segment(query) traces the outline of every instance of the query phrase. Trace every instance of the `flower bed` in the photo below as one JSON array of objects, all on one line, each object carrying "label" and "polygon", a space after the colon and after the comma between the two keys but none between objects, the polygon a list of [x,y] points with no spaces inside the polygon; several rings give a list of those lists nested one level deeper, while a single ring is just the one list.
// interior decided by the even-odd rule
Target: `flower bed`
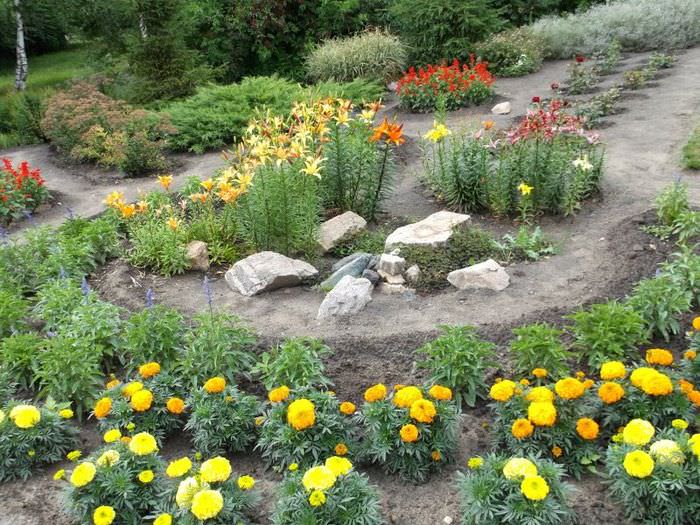
[{"label": "flower bed", "polygon": [[49,200],[49,193],[45,186],[39,169],[32,169],[26,161],[22,162],[18,169],[14,167],[12,161],[8,159],[2,159],[2,166],[0,166],[0,225],[6,225],[27,213],[31,213],[39,206]]}]

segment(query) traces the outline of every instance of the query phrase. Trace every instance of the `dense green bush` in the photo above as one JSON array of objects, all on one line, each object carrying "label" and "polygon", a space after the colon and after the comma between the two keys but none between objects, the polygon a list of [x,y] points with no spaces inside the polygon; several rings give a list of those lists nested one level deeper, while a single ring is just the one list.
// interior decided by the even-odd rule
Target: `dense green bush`
[{"label": "dense green bush", "polygon": [[184,328],[184,317],[176,310],[163,305],[151,305],[138,312],[133,313],[125,323],[123,333],[123,349],[131,371],[142,364],[150,362],[158,362],[166,368],[171,368],[175,363],[178,352],[182,344]]},{"label": "dense green bush", "polygon": [[325,365],[321,359],[333,352],[319,340],[308,338],[289,338],[268,352],[262,354],[258,363],[253,370],[253,374],[258,375],[266,389],[270,390],[283,385],[291,388],[314,387],[328,387],[333,383],[325,374]]},{"label": "dense green bush", "polygon": [[539,70],[543,60],[543,40],[528,28],[517,28],[495,34],[474,46],[474,53],[482,60],[488,62],[489,69],[495,76],[513,77],[525,75]]},{"label": "dense green bush", "polygon": [[408,50],[397,37],[378,30],[374,30],[349,37],[329,40],[317,47],[308,57],[306,63],[306,70],[309,77],[315,81],[335,80],[342,81],[351,81],[357,78],[364,78],[386,82],[395,79],[407,66]]},{"label": "dense green bush", "polygon": [[510,344],[510,351],[515,361],[515,368],[518,374],[529,376],[534,368],[545,368],[555,378],[565,375],[568,370],[566,362],[570,355],[562,341],[564,332],[546,323],[535,323],[528,325],[524,325],[513,330],[515,337]]},{"label": "dense green bush", "polygon": [[17,334],[5,338],[0,341],[0,367],[12,373],[13,380],[21,387],[25,389],[29,389],[34,379],[34,363],[37,358],[43,343],[42,338],[32,332],[25,334]]}]

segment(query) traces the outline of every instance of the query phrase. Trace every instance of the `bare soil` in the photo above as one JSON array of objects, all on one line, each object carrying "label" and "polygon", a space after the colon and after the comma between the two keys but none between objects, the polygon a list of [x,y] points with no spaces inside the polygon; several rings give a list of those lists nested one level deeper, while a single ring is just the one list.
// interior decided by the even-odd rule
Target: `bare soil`
[{"label": "bare soil", "polygon": [[[262,348],[286,336],[301,335],[321,337],[336,351],[326,364],[340,397],[358,402],[365,387],[376,382],[401,383],[420,381],[421,373],[415,369],[415,349],[437,334],[438,324],[473,324],[503,352],[513,327],[526,322],[545,321],[561,324],[563,315],[584,304],[627,294],[637,280],[652,275],[658,263],[667,257],[672,247],[643,233],[639,227],[652,222],[651,202],[663,187],[681,175],[689,185],[692,202],[699,203],[700,181],[679,168],[679,151],[700,117],[700,47],[681,53],[677,65],[650,87],[624,95],[624,111],[609,120],[613,123],[601,133],[607,148],[607,163],[601,199],[588,203],[575,218],[548,218],[541,223],[546,234],[559,242],[560,254],[536,263],[517,263],[508,268],[513,284],[501,293],[446,291],[409,298],[376,294],[367,309],[351,319],[320,323],[314,317],[324,294],[306,287],[283,290],[252,298],[244,298],[227,289],[222,269],[211,273],[214,305],[242,317],[259,332]],[[453,476],[469,457],[489,450],[488,413],[484,406],[464,412],[458,463],[419,487],[407,485],[373,467],[363,468],[380,488],[387,523],[405,525],[437,525],[448,515],[458,524],[459,502]],[[91,279],[104,298],[131,309],[142,308],[146,289],[153,288],[157,301],[173,305],[189,315],[203,308],[206,300],[201,290],[202,275],[192,273],[167,279],[137,270],[122,261],[113,261]],[[110,190],[124,191],[130,199],[153,186],[153,181],[107,179],[102,182],[56,165],[46,145],[9,151],[9,157],[41,166],[50,188],[63,192],[62,204],[87,217],[102,210],[101,201]],[[71,520],[60,511],[60,487],[50,476],[61,464],[36,473],[29,481],[0,485],[0,525],[71,524]],[[551,82],[564,83],[566,62],[547,62],[540,72],[523,78],[498,80],[499,99],[512,102],[512,115],[490,116],[491,104],[450,113],[448,124],[453,127],[468,126],[490,117],[501,127],[509,127],[515,115],[524,114],[532,96],[549,96]],[[387,207],[392,216],[420,219],[441,208],[419,182],[420,162],[415,145],[404,154],[404,164]],[[574,483],[573,504],[581,520],[591,524],[626,523],[619,507],[609,500],[601,480],[592,476]],[[266,524],[279,477],[266,470],[255,453],[231,457],[236,471],[254,474],[264,495],[257,523]],[[415,140],[432,126],[432,116],[402,113],[391,100],[384,111],[404,122],[408,135]],[[185,157],[179,180],[189,174],[207,176],[222,163],[215,154],[201,157]],[[603,89],[621,80],[622,71],[640,66],[647,55],[628,55],[617,73],[604,77]],[[190,451],[185,435],[169,440],[164,454],[171,458]],[[81,436],[86,453],[99,445],[99,438],[92,424],[86,424]],[[477,216],[474,222],[498,233],[512,226]],[[52,223],[62,220],[57,206],[37,216],[37,220]]]}]

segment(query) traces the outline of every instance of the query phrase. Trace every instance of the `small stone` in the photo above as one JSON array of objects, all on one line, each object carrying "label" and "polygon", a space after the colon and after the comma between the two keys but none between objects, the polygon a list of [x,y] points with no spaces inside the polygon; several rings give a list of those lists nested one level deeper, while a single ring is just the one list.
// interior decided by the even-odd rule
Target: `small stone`
[{"label": "small stone", "polygon": [[384,282],[391,284],[405,284],[405,278],[400,274],[396,275],[385,272],[382,269],[378,270],[378,275],[382,278]]},{"label": "small stone", "polygon": [[400,295],[406,292],[411,289],[406,287],[402,284],[392,284],[384,282],[381,282],[377,287],[378,292],[387,295]]},{"label": "small stone", "polygon": [[471,220],[469,215],[461,214],[444,210],[437,212],[418,222],[401,227],[396,230],[388,236],[385,242],[385,250],[393,249],[396,246],[405,245],[437,247],[445,244],[451,237],[455,229],[461,226],[465,226],[469,224]]},{"label": "small stone", "polygon": [[511,103],[509,102],[504,102],[494,105],[491,110],[492,114],[499,115],[509,114],[511,111]]},{"label": "small stone", "polygon": [[492,259],[488,260],[478,264],[451,272],[448,276],[448,281],[454,286],[460,290],[475,289],[481,289],[485,288],[497,291],[501,291],[509,285],[510,278],[505,269]]},{"label": "small stone", "polygon": [[210,266],[208,250],[207,244],[202,241],[194,240],[187,245],[186,252],[187,250],[186,257],[192,270],[205,272],[209,270]]},{"label": "small stone", "polygon": [[443,520],[443,524],[444,523],[447,525],[451,525],[453,522],[453,518],[449,516],[445,516]]},{"label": "small stone", "polygon": [[362,273],[367,267],[372,257],[370,254],[363,253],[360,256],[353,258],[347,263],[341,267],[335,270],[333,274],[321,283],[321,288],[326,291],[331,290],[344,276],[360,277]]},{"label": "small stone", "polygon": [[352,237],[366,228],[366,220],[352,211],[348,211],[321,224],[319,232],[318,243],[324,254],[344,241]]},{"label": "small stone", "polygon": [[409,283],[415,284],[419,280],[421,273],[419,266],[414,264],[406,270],[405,276]]},{"label": "small stone", "polygon": [[332,265],[332,273],[338,270],[344,266],[358,258],[367,256],[371,256],[371,254],[364,252],[356,252],[341,259]]},{"label": "small stone", "polygon": [[292,259],[276,252],[264,251],[252,255],[235,263],[226,273],[225,278],[230,288],[246,296],[252,296],[267,291],[300,285],[304,281],[318,276],[318,270],[304,261]]},{"label": "small stone", "polygon": [[364,278],[357,278],[347,275],[341,279],[333,289],[327,294],[319,308],[317,316],[318,321],[332,317],[352,315],[359,312],[371,301],[371,297],[373,286],[369,280]]},{"label": "small stone", "polygon": [[367,279],[375,286],[381,281],[381,277],[380,276],[376,271],[369,269],[365,269],[362,274],[362,277]]},{"label": "small stone", "polygon": [[399,275],[403,273],[405,266],[405,259],[397,255],[389,254],[382,254],[380,259],[378,268],[380,273],[383,272],[387,274],[394,275]]}]

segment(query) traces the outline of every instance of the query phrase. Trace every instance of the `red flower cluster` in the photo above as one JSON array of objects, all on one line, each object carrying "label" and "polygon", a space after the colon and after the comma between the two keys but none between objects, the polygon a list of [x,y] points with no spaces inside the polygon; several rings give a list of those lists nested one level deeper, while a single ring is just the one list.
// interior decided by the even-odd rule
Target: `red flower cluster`
[{"label": "red flower cluster", "polygon": [[44,185],[44,180],[41,176],[39,169],[31,169],[26,160],[20,164],[19,169],[15,169],[11,160],[4,158],[0,170],[0,223],[6,224],[19,217],[26,211],[33,211],[48,198],[49,194]]},{"label": "red flower cluster", "polygon": [[429,65],[425,68],[420,68],[416,71],[415,67],[411,67],[398,82],[396,89],[402,104],[409,109],[419,111],[431,110],[435,108],[435,103],[439,95],[443,97],[448,109],[454,109],[471,103],[478,104],[492,95],[491,88],[495,80],[493,76],[488,70],[488,63],[476,61],[472,54],[469,64],[460,64],[456,58],[450,65]]},{"label": "red flower cluster", "polygon": [[553,99],[546,105],[541,105],[533,109],[529,109],[527,114],[516,128],[509,132],[508,137],[512,143],[535,136],[550,140],[556,135],[561,134],[574,134],[588,137],[583,127],[583,123],[581,119],[562,110],[566,103],[557,99]]}]

